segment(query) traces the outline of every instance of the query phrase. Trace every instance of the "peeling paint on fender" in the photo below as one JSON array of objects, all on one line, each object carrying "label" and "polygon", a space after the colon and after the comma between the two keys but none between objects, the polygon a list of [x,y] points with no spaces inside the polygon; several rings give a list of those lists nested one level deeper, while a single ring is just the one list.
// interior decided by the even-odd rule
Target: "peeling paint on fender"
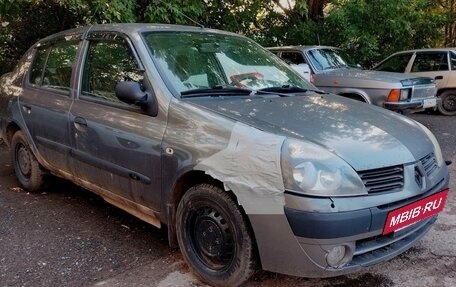
[{"label": "peeling paint on fender", "polygon": [[196,165],[194,169],[205,171],[205,173],[221,181],[225,184],[225,189],[233,191],[237,197],[239,202],[244,208],[247,214],[283,214],[284,198],[284,188],[280,164],[280,156],[281,150],[285,137],[267,133],[238,122],[233,127],[229,143],[226,149],[220,151]]}]

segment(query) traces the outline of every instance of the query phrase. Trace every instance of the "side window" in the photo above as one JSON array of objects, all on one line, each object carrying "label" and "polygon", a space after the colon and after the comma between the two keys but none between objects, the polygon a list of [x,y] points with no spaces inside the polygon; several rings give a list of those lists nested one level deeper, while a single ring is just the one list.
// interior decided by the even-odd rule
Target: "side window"
[{"label": "side window", "polygon": [[300,64],[306,64],[306,62],[302,54],[297,52],[282,52],[281,58],[287,62],[288,63],[299,65]]},{"label": "side window", "polygon": [[388,59],[375,68],[375,70],[383,71],[394,72],[404,73],[411,57],[413,53],[406,53],[404,54],[399,54],[392,57]]},{"label": "side window", "polygon": [[78,44],[74,42],[63,42],[61,43],[57,43],[51,46],[44,47],[37,50],[34,61],[32,65],[29,81],[31,83],[42,87],[46,87],[64,90],[70,90],[72,69],[76,54]]},{"label": "side window", "polygon": [[32,65],[30,74],[29,78],[29,82],[32,84],[36,85],[41,86],[42,80],[42,76],[44,67],[49,50],[48,48],[42,48],[37,50],[35,56],[34,61]]},{"label": "side window", "polygon": [[451,66],[451,70],[456,70],[456,53],[452,51],[450,53]]},{"label": "side window", "polygon": [[446,71],[449,69],[448,65],[448,61],[447,52],[436,52],[432,53],[418,53],[415,58],[411,71],[414,72],[419,72],[440,71]]},{"label": "side window", "polygon": [[113,102],[120,102],[115,93],[115,88],[118,82],[127,80],[141,82],[142,76],[138,69],[137,63],[128,43],[122,39],[114,40],[95,40],[90,43],[83,74],[82,89],[82,95],[89,96]]}]

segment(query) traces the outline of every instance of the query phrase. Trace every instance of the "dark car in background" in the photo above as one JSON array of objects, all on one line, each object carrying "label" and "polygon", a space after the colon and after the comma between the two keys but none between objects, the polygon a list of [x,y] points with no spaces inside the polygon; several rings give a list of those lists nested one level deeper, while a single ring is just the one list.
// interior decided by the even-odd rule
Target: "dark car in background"
[{"label": "dark car in background", "polygon": [[248,280],[259,266],[265,270],[306,277],[329,277],[356,271],[364,267],[387,260],[407,250],[430,229],[444,205],[448,190],[449,174],[438,143],[432,133],[419,123],[393,112],[317,90],[282,61],[248,38],[231,33],[197,27],[141,24],[113,24],[84,27],[62,32],[43,39],[30,48],[14,70],[0,78],[0,138],[9,146],[17,179],[27,191],[39,190],[47,174],[62,177],[96,193],[114,205],[159,228],[167,228],[170,245],[179,247],[190,269],[206,283],[217,286],[237,286]]},{"label": "dark car in background", "polygon": [[437,95],[440,99],[438,102],[438,111],[444,115],[456,115],[456,50],[453,48],[435,48],[431,49],[420,49],[404,51],[395,53],[388,57],[372,69],[379,71],[388,71],[430,77],[436,79]]},{"label": "dark car in background", "polygon": [[310,67],[310,76],[306,74],[301,75],[305,78],[309,78],[312,84],[325,91],[360,101],[387,108],[388,109],[400,112],[415,112],[435,108],[437,103],[436,98],[436,90],[434,80],[427,77],[421,77],[396,73],[364,70],[357,65],[351,63],[341,50],[334,47],[320,46],[285,46],[267,48],[275,54],[292,65],[293,69],[307,71],[300,66],[306,66]]}]

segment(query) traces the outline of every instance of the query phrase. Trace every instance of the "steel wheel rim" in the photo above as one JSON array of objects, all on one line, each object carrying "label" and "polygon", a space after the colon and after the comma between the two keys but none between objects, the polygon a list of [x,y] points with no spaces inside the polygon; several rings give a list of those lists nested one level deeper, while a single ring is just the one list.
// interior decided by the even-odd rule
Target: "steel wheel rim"
[{"label": "steel wheel rim", "polygon": [[228,269],[233,263],[236,248],[234,242],[232,228],[222,214],[215,209],[210,207],[205,207],[194,210],[191,214],[188,226],[188,230],[194,250],[202,263],[210,269],[219,271]]},{"label": "steel wheel rim", "polygon": [[456,95],[449,95],[444,99],[443,100],[443,104],[442,102],[443,108],[447,111],[452,112],[456,111]]},{"label": "steel wheel rim", "polygon": [[30,154],[26,146],[25,146],[21,144],[17,147],[16,152],[16,157],[18,165],[17,165],[21,174],[26,177],[30,177],[31,169],[31,161]]}]

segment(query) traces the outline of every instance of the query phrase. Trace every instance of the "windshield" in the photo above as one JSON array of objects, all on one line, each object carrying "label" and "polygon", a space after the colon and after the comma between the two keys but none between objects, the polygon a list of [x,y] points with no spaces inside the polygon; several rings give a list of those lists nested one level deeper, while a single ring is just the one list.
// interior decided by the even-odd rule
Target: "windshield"
[{"label": "windshield", "polygon": [[308,56],[316,71],[319,71],[331,69],[335,69],[347,67],[357,67],[357,65],[353,64],[350,60],[348,56],[347,56],[341,51],[337,49],[331,48],[317,48],[319,49],[314,49],[307,51]]},{"label": "windshield", "polygon": [[150,32],[144,34],[145,40],[150,49],[153,58],[161,74],[178,94],[185,94],[192,90],[211,89],[218,90],[222,87],[232,87],[253,90],[281,86],[295,86],[307,89],[316,89],[275,56],[254,42],[244,37],[222,34],[202,32]]}]

